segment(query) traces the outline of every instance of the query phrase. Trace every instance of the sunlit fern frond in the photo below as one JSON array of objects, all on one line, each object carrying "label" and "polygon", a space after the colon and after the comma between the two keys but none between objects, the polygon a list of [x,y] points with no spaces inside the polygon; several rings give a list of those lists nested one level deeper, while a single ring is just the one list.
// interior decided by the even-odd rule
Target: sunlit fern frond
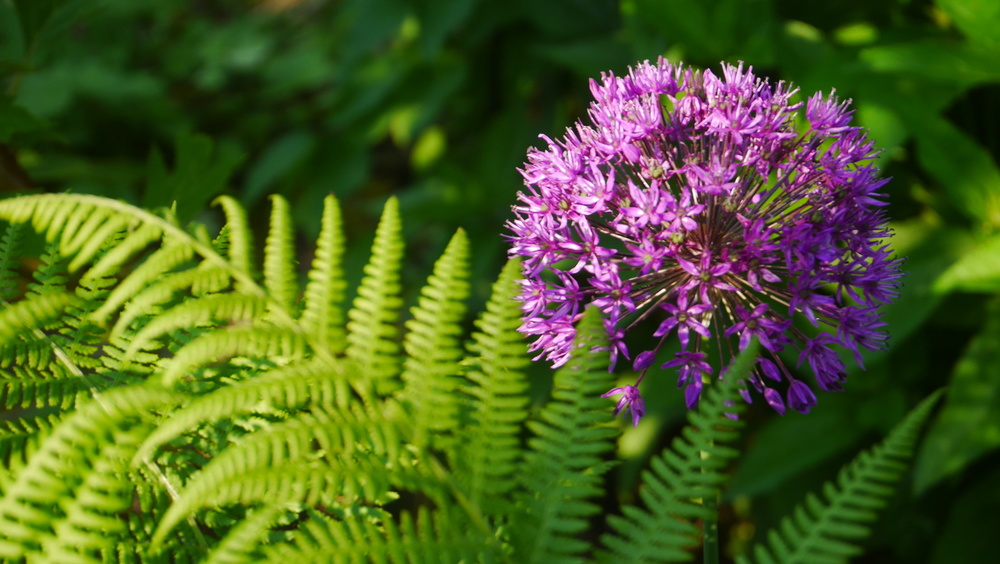
[{"label": "sunlit fern frond", "polygon": [[273,543],[271,537],[277,534],[271,529],[283,521],[287,522],[291,509],[298,504],[276,502],[251,509],[246,516],[221,539],[204,560],[202,564],[254,564],[265,561],[264,546]]},{"label": "sunlit fern frond", "polygon": [[894,489],[895,484],[909,467],[920,430],[943,392],[938,391],[920,403],[893,430],[883,442],[860,454],[839,472],[835,482],[824,483],[822,497],[811,493],[791,514],[783,519],[778,528],[767,533],[767,541],[752,548],[752,559],[745,556],[738,559],[741,564],[752,562],[760,564],[795,563],[842,564],[863,552],[861,541],[869,535],[879,509],[885,506]]},{"label": "sunlit fern frond", "polygon": [[306,342],[300,334],[281,327],[245,325],[237,325],[230,328],[212,330],[199,336],[183,346],[165,366],[162,375],[162,384],[173,387],[181,379],[197,379],[202,369],[219,361],[236,357],[267,359],[284,363],[302,359],[306,351]]},{"label": "sunlit fern frond", "polygon": [[142,386],[115,389],[84,405],[51,431],[0,499],[0,529],[5,533],[0,539],[0,557],[12,559],[28,558],[55,561],[73,561],[65,554],[75,546],[91,552],[114,546],[114,537],[126,531],[115,515],[133,504],[132,488],[123,471],[128,466],[151,412],[175,402],[176,398],[163,390]]},{"label": "sunlit fern frond", "polygon": [[375,392],[381,395],[387,395],[399,388],[398,378],[400,369],[398,336],[399,332],[400,309],[402,305],[400,276],[403,248],[398,200],[390,198],[386,204],[376,231],[369,263],[364,268],[364,275],[352,307],[348,314],[347,356],[360,364],[370,379]]},{"label": "sunlit fern frond", "polygon": [[0,241],[0,309],[6,308],[8,300],[12,300],[20,296],[22,292],[19,275],[17,271],[22,265],[18,261],[24,229],[23,224],[9,224],[4,231],[4,235]]},{"label": "sunlit fern frond", "polygon": [[708,497],[717,498],[720,486],[725,480],[724,468],[738,453],[730,444],[736,439],[741,422],[736,418],[747,406],[739,397],[738,390],[756,360],[758,347],[755,342],[741,353],[729,367],[725,378],[713,383],[699,401],[698,409],[689,411],[688,424],[667,450],[651,460],[650,469],[643,473],[639,494],[644,506],[627,505],[622,508],[622,515],[610,515],[607,520],[612,532],[601,538],[606,550],[599,554],[599,560],[605,562],[620,562],[624,560],[637,563],[684,562],[692,560],[690,548],[697,545],[699,532],[696,521],[715,518],[702,502]]},{"label": "sunlit fern frond", "polygon": [[533,434],[528,441],[529,448],[519,469],[521,489],[516,495],[516,504],[524,512],[511,522],[511,532],[519,563],[541,563],[580,562],[592,546],[578,535],[586,530],[589,518],[600,510],[594,499],[603,491],[602,475],[610,467],[604,456],[614,449],[613,439],[617,434],[607,400],[599,397],[613,386],[613,377],[607,369],[607,351],[598,350],[608,345],[599,310],[590,308],[579,323],[570,361],[555,373],[552,398],[541,412],[538,419],[526,423]]},{"label": "sunlit fern frond", "polygon": [[489,544],[462,526],[461,517],[443,507],[441,511],[418,510],[415,517],[411,512],[403,512],[398,521],[368,517],[364,515],[352,515],[337,519],[313,510],[306,511],[307,520],[289,543],[280,543],[265,549],[267,560],[275,562],[379,562],[407,564],[458,562],[495,562],[497,557],[486,549]]},{"label": "sunlit fern frond", "polygon": [[461,442],[455,463],[460,470],[455,474],[464,484],[472,501],[495,517],[506,514],[510,507],[510,494],[517,484],[523,448],[521,437],[529,401],[526,370],[529,362],[525,340],[517,330],[522,322],[522,314],[516,297],[519,293],[520,260],[510,260],[505,266],[494,286],[484,312],[476,322],[477,329],[469,346],[467,381],[463,391],[469,397],[467,418],[460,427]]},{"label": "sunlit fern frond", "polygon": [[326,347],[334,354],[342,353],[346,346],[346,334],[344,326],[345,315],[343,309],[347,285],[344,279],[343,264],[343,257],[345,250],[345,242],[342,230],[342,213],[335,197],[327,196],[324,200],[324,206],[320,232],[316,245],[315,256],[308,275],[308,282],[305,290],[304,305],[300,320],[303,330],[316,335],[317,342]]},{"label": "sunlit fern frond", "polygon": [[294,232],[288,203],[286,199],[278,194],[271,197],[272,207],[269,230],[264,249],[264,286],[274,306],[283,308],[293,317],[297,317],[295,310],[298,292],[297,259],[295,255]]},{"label": "sunlit fern frond", "polygon": [[246,380],[235,382],[198,397],[174,412],[151,433],[137,455],[140,459],[150,457],[153,452],[169,441],[204,424],[237,417],[257,412],[278,410],[290,412],[309,406],[327,407],[335,404],[335,389],[340,388],[339,383],[348,381],[356,368],[351,363],[345,362],[330,363],[322,359],[312,359],[302,363],[291,364],[273,369]]},{"label": "sunlit fern frond", "polygon": [[361,411],[345,412],[334,409],[327,411],[315,409],[246,436],[216,457],[202,470],[193,476],[160,524],[153,543],[161,543],[176,524],[202,507],[236,503],[247,504],[278,500],[337,505],[339,499],[352,503],[358,497],[377,504],[389,501],[390,468],[399,465],[401,439],[396,424],[381,417],[370,418]]},{"label": "sunlit fern frond", "polygon": [[228,259],[238,271],[245,273],[252,279],[255,273],[255,263],[253,249],[253,239],[252,232],[249,226],[246,211],[234,198],[227,196],[221,196],[215,200],[223,209],[226,219],[226,235],[228,255]]},{"label": "sunlit fern frond", "polygon": [[421,294],[418,304],[411,311],[413,318],[406,323],[407,332],[403,345],[405,356],[402,377],[405,387],[401,396],[411,412],[414,430],[414,442],[418,445],[431,443],[441,446],[452,441],[458,422],[459,405],[455,398],[460,382],[460,362],[462,351],[459,339],[463,330],[462,323],[466,310],[465,301],[469,292],[468,274],[469,243],[464,231],[458,230],[439,259]]}]

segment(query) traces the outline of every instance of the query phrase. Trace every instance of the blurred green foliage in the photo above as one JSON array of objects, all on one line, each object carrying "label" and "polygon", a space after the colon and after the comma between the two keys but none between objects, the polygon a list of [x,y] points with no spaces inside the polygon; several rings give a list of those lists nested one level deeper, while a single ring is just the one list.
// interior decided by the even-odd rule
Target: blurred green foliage
[{"label": "blurred green foliage", "polygon": [[[929,433],[914,472],[913,489],[895,502],[871,545],[868,562],[986,562],[998,550],[981,536],[1000,527],[995,468],[1000,459],[1000,297],[1000,4],[992,0],[841,0],[815,3],[786,0],[267,0],[139,1],[128,0],[5,0],[0,4],[0,192],[70,190],[107,195],[154,207],[177,201],[180,218],[194,218],[216,194],[231,193],[246,205],[262,228],[265,195],[277,191],[291,200],[303,233],[312,239],[318,229],[314,210],[331,191],[344,203],[349,240],[358,241],[355,265],[360,265],[380,206],[388,195],[398,195],[407,222],[415,263],[428,265],[457,227],[465,227],[475,248],[473,293],[482,301],[504,254],[502,227],[520,183],[516,169],[539,132],[554,136],[586,112],[588,78],[660,55],[711,69],[721,61],[746,61],[760,74],[793,82],[806,94],[833,89],[854,101],[858,119],[884,149],[880,161],[888,176],[898,252],[909,257],[903,295],[886,313],[894,338],[890,352],[867,357],[867,372],[853,374],[846,394],[824,396],[813,414],[780,418],[755,405],[747,449],[734,478],[724,525],[732,551],[746,544],[753,531],[767,529],[806,491],[827,480],[848,456],[886,432],[916,401],[948,384],[946,403]],[[620,499],[634,497],[635,469],[668,438],[681,418],[680,396],[666,378],[651,383],[650,416],[622,438],[622,452],[635,459],[617,472]]]}]

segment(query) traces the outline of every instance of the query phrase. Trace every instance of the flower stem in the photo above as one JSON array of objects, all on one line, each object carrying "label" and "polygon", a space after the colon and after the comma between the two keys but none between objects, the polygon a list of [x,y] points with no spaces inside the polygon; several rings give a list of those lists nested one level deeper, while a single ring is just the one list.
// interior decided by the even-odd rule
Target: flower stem
[{"label": "flower stem", "polygon": [[[713,486],[710,492],[706,494],[703,500],[703,504],[707,511],[706,513],[707,517],[703,522],[703,564],[718,564],[719,560],[718,515],[718,493]],[[706,474],[712,471],[708,468],[707,461],[710,455],[707,451],[700,452],[703,463],[702,472]]]}]

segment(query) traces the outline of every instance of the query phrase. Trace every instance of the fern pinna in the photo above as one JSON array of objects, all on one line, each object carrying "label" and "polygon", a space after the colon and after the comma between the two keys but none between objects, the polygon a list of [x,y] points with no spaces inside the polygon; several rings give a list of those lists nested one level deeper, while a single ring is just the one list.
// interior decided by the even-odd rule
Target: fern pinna
[{"label": "fern pinna", "polygon": [[[105,198],[64,194],[29,196],[0,201],[0,219],[8,222],[0,247],[0,380],[3,416],[0,422],[0,559],[17,562],[255,562],[259,561],[496,562],[667,562],[688,560],[698,540],[698,522],[711,519],[705,502],[717,496],[738,424],[730,418],[743,408],[732,385],[712,386],[680,439],[653,460],[640,490],[641,503],[608,515],[602,536],[587,532],[597,522],[618,427],[600,394],[614,383],[600,350],[609,346],[596,310],[584,315],[570,361],[555,374],[551,398],[535,411],[530,408],[527,347],[520,335],[519,263],[507,263],[468,339],[462,331],[469,291],[469,242],[461,230],[454,235],[407,316],[403,313],[401,217],[394,198],[385,207],[356,298],[347,305],[341,211],[334,197],[326,198],[314,260],[300,287],[288,204],[276,196],[259,261],[245,212],[233,198],[218,199],[227,222],[215,235],[202,226],[182,227],[171,209],[151,212]],[[808,518],[798,518],[753,555],[762,561],[795,561],[806,531],[818,528],[823,556],[834,562],[869,521],[867,508],[883,498],[892,472],[882,471],[910,453],[905,440],[871,454],[838,484],[848,498],[826,495],[831,508],[807,500]],[[910,439],[929,406],[903,424]],[[749,370],[750,350],[730,370]],[[21,260],[36,246],[43,245],[38,260]]]}]

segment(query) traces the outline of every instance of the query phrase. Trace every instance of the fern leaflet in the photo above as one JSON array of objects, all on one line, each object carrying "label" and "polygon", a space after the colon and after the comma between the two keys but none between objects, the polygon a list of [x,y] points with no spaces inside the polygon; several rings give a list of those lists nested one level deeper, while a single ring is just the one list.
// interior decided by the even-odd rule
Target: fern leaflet
[{"label": "fern leaflet", "polygon": [[[823,486],[823,498],[810,493],[790,516],[784,518],[777,530],[769,531],[767,543],[754,546],[753,560],[761,564],[784,563],[811,563],[828,564],[843,563],[863,551],[857,542],[869,534],[871,524],[894,490],[893,485],[908,467],[920,429],[943,392],[938,391],[920,403],[889,435],[884,441],[870,450],[863,452],[839,473],[835,484],[828,482]],[[746,556],[736,560],[742,564],[751,562]]]},{"label": "fern leaflet", "polygon": [[519,562],[544,563],[579,562],[590,547],[590,543],[576,535],[586,529],[588,518],[600,510],[591,499],[601,493],[601,476],[609,467],[601,458],[613,448],[613,437],[618,434],[611,425],[612,415],[605,400],[599,396],[612,387],[613,379],[607,368],[607,353],[595,350],[607,345],[599,312],[591,307],[579,323],[577,336],[569,363],[556,372],[552,399],[541,412],[539,421],[529,421],[528,426],[534,436],[527,441],[530,448],[523,461],[521,487],[515,501],[524,511],[523,516],[511,523],[513,540]]}]

